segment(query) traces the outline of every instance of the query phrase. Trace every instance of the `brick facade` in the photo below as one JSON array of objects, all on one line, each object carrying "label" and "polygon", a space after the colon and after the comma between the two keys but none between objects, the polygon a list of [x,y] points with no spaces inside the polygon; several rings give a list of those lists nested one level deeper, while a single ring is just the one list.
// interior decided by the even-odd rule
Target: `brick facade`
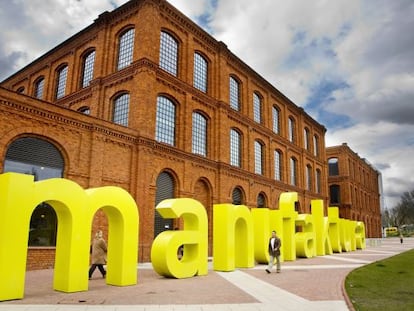
[{"label": "brick facade", "polygon": [[[364,221],[366,228],[366,237],[382,237],[380,202],[380,173],[371,165],[366,160],[361,158],[345,144],[326,148],[326,155],[329,163],[331,161],[329,173],[328,182],[331,192],[330,197],[331,199],[330,206],[339,206],[339,214],[341,218]],[[339,196],[333,195],[332,191],[336,191],[331,188],[336,187],[339,191]],[[332,169],[332,165],[336,165],[337,167]],[[332,201],[335,196],[336,200]]]},{"label": "brick facade", "polygon": [[[192,197],[203,203],[208,213],[211,249],[212,205],[218,203],[231,203],[233,191],[237,186],[242,192],[243,203],[251,208],[257,206],[258,197],[264,198],[266,207],[277,208],[279,196],[282,192],[295,191],[299,194],[298,212],[309,213],[311,199],[322,199],[327,207],[328,197],[327,169],[324,138],[326,129],[228,50],[225,44],[217,41],[164,0],[132,0],[114,11],[101,14],[94,23],[36,60],[4,81],[0,85],[0,167],[4,167],[5,154],[9,145],[19,137],[31,136],[50,141],[61,153],[65,163],[64,177],[73,180],[85,188],[113,185],[126,189],[136,200],[139,210],[140,223],[139,238],[139,261],[149,261],[151,244],[154,238],[154,210],[157,191],[157,178],[165,171],[174,179],[174,197]],[[175,127],[175,141],[172,146],[155,140],[157,97],[164,96],[173,102],[176,110]],[[176,77],[159,67],[161,30],[167,32],[178,42],[178,72]],[[207,120],[206,157],[192,153],[192,112],[201,113]],[[133,58],[130,65],[120,70],[116,69],[120,33],[135,28]],[[208,65],[207,92],[202,92],[193,86],[194,52],[203,55]],[[128,127],[113,123],[113,106],[116,95],[129,93]],[[241,167],[230,165],[230,129],[236,129],[242,136]],[[93,79],[88,87],[81,88],[82,60],[93,49],[95,54]],[[229,77],[237,79],[241,87],[239,112],[229,106]],[[56,100],[57,69],[68,66],[65,96]],[[263,146],[262,174],[255,173],[255,140]],[[255,92],[262,100],[261,123],[254,121],[253,96]],[[44,91],[42,100],[34,98],[35,82],[44,77]],[[274,150],[280,151],[281,180],[275,180]],[[94,228],[107,228],[107,219],[102,211],[95,216]],[[273,131],[272,107],[279,110],[279,134]],[[297,162],[296,185],[291,185],[291,158]],[[294,120],[293,143],[289,138],[289,119]],[[30,256],[28,266],[34,267],[33,261],[45,259],[40,254],[36,260]],[[85,107],[89,108],[89,115],[79,112]],[[182,227],[181,220],[176,220],[174,226]]]}]

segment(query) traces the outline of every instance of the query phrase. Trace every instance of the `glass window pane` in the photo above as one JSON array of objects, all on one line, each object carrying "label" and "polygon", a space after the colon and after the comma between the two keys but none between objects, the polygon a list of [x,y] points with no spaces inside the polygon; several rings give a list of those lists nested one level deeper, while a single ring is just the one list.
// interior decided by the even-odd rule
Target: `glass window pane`
[{"label": "glass window pane", "polygon": [[306,189],[310,191],[311,189],[312,191],[312,168],[309,166],[307,166],[306,169]]},{"label": "glass window pane", "polygon": [[261,123],[261,115],[262,105],[260,97],[255,93],[253,95],[253,101],[254,117],[254,121],[258,123]]},{"label": "glass window pane", "polygon": [[304,148],[307,150],[309,150],[309,131],[306,127],[304,130]]},{"label": "glass window pane", "polygon": [[43,98],[44,82],[44,78],[41,78],[37,80],[35,84],[35,89],[34,96],[39,99],[41,99]]},{"label": "glass window pane", "polygon": [[117,69],[119,70],[124,68],[128,66],[132,63],[133,57],[134,40],[134,36],[135,30],[132,28],[127,31],[120,36],[119,41],[118,60]]},{"label": "glass window pane", "polygon": [[164,70],[170,73],[175,76],[177,76],[178,50],[178,44],[172,36],[165,32],[161,32],[160,45],[160,67]]},{"label": "glass window pane", "polygon": [[316,190],[315,188],[316,193],[320,193],[321,191],[321,171],[317,169],[316,171],[316,175],[315,182]]},{"label": "glass window pane", "polygon": [[258,174],[263,174],[263,162],[262,146],[260,142],[256,141],[255,141],[254,145],[255,151],[255,173]]},{"label": "glass window pane", "polygon": [[272,108],[273,122],[273,132],[279,134],[279,110],[275,107]]},{"label": "glass window pane", "polygon": [[335,176],[339,175],[339,171],[338,158],[332,158],[328,159],[328,164],[329,176]]},{"label": "glass window pane", "polygon": [[232,77],[230,77],[230,107],[235,110],[238,111],[240,111],[240,87],[238,81],[236,80]]},{"label": "glass window pane", "polygon": [[319,154],[319,141],[317,136],[315,136],[317,135],[313,136],[314,154],[314,156],[318,156]]},{"label": "glass window pane", "polygon": [[291,158],[290,161],[290,184],[293,185],[297,185],[297,169],[296,160],[293,158]]},{"label": "glass window pane", "polygon": [[93,78],[94,65],[95,55],[95,51],[92,51],[84,57],[83,64],[83,69],[82,86],[83,88],[89,86],[90,82]]},{"label": "glass window pane", "polygon": [[194,55],[194,87],[200,90],[200,91],[207,92],[208,70],[208,63],[200,54],[196,53]]},{"label": "glass window pane", "polygon": [[275,180],[281,181],[281,155],[280,151],[275,150],[274,153],[274,165],[275,177],[274,175]]},{"label": "glass window pane", "polygon": [[206,156],[207,154],[207,122],[206,118],[199,113],[194,112],[196,113],[193,113],[192,130],[192,152],[199,155]]},{"label": "glass window pane", "polygon": [[236,130],[232,129],[230,131],[230,164],[237,167],[241,167],[241,136]]},{"label": "glass window pane", "polygon": [[295,121],[291,118],[289,118],[288,121],[289,138],[289,141],[293,143],[295,140]]},{"label": "glass window pane", "polygon": [[168,98],[160,96],[157,99],[156,125],[156,139],[157,141],[166,143],[174,146],[175,142],[175,106]]},{"label": "glass window pane", "polygon": [[66,82],[67,78],[68,66],[65,66],[58,71],[56,93],[56,99],[58,99],[64,96],[65,94]]},{"label": "glass window pane", "polygon": [[129,106],[129,94],[124,94],[119,96],[114,100],[113,113],[113,122],[120,125],[127,126],[128,126]]}]

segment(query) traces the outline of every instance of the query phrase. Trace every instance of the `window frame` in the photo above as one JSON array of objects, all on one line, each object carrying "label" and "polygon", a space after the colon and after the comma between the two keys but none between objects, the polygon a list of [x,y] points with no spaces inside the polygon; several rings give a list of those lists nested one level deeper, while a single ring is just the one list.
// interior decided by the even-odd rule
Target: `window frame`
[{"label": "window frame", "polygon": [[[165,30],[161,30],[160,35],[159,61],[159,67],[163,70],[167,72],[176,77],[178,77],[179,73],[179,54],[180,44],[178,38],[170,32],[164,29]],[[174,46],[170,45],[175,42]]]},{"label": "window frame", "polygon": [[129,122],[129,118],[130,98],[130,94],[127,92],[122,92],[120,93],[119,93],[113,98],[112,103],[112,122],[119,125],[125,126],[127,127]]},{"label": "window frame", "polygon": [[208,153],[208,119],[205,114],[197,110],[192,112],[192,153],[202,156],[207,157]]},{"label": "window frame", "polygon": [[55,99],[57,100],[64,97],[66,94],[66,89],[68,74],[69,69],[68,65],[65,63],[60,65],[59,65],[56,70],[56,76],[55,95]]},{"label": "window frame", "polygon": [[206,93],[208,92],[208,88],[209,68],[209,64],[208,60],[203,54],[198,51],[195,51],[194,54],[193,78],[193,86],[200,91]]},{"label": "window frame", "polygon": [[135,28],[130,26],[122,31],[118,36],[117,47],[117,57],[116,70],[119,71],[131,65],[133,61],[134,52],[135,32]]},{"label": "window frame", "polygon": [[[157,98],[156,115],[156,119],[155,140],[159,142],[168,144],[175,147],[176,141],[176,125],[177,109],[177,105],[175,101],[168,97],[164,95],[158,95]],[[173,113],[173,116],[171,117],[170,113]]]},{"label": "window frame", "polygon": [[95,61],[96,55],[96,49],[92,49],[85,52],[82,57],[82,68],[80,80],[80,84],[81,88],[85,88],[89,86],[91,81],[93,80],[94,70]]}]

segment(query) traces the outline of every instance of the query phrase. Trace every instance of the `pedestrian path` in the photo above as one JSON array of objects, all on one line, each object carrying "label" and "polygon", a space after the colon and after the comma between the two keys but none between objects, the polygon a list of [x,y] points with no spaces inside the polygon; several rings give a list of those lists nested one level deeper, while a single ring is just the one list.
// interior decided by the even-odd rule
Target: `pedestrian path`
[{"label": "pedestrian path", "polygon": [[232,272],[220,272],[212,271],[211,262],[208,276],[177,280],[160,277],[154,272],[150,263],[138,264],[138,282],[136,286],[123,287],[107,286],[104,280],[96,278],[91,281],[89,291],[69,294],[56,292],[52,289],[53,270],[29,271],[26,276],[25,299],[0,303],[0,311],[133,311],[162,311],[172,310],[195,311],[262,311],[279,310],[342,311],[349,310],[343,291],[343,283],[346,276],[352,270],[369,263],[389,257],[414,248],[414,238],[406,238],[401,245],[398,239],[384,239],[379,243],[368,244],[367,249],[353,252],[328,255],[282,263],[282,273],[265,274],[266,265],[258,265],[250,269],[239,269]]}]

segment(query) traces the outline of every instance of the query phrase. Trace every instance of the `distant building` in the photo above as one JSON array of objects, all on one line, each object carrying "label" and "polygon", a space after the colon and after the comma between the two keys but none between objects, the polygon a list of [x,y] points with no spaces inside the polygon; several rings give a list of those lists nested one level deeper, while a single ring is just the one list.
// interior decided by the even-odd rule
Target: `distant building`
[{"label": "distant building", "polygon": [[355,220],[359,220],[364,221],[366,228],[366,233],[367,237],[382,237],[381,217],[382,187],[382,180],[380,172],[371,165],[365,159],[361,158],[344,143],[341,146],[327,147],[326,152],[329,170],[328,184],[329,188],[330,206],[339,206],[339,217]]}]

